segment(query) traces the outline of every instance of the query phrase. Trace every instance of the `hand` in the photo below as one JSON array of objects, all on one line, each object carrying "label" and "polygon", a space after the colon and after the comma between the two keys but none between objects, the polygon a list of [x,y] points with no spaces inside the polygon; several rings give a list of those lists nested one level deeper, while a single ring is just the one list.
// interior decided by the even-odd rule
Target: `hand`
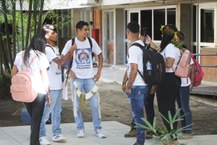
[{"label": "hand", "polygon": [[76,73],[75,75],[74,71],[70,70],[70,74],[69,72],[70,78],[71,78],[75,79],[76,77]]},{"label": "hand", "polygon": [[124,91],[128,94],[131,94],[131,87],[128,87],[126,84],[126,90]]},{"label": "hand", "polygon": [[94,75],[94,80],[97,81],[98,81],[101,75],[100,73],[96,73],[98,74]]},{"label": "hand", "polygon": [[125,93],[126,89],[126,84],[124,83],[122,83],[122,89]]},{"label": "hand", "polygon": [[156,85],[153,85],[150,90],[150,94],[152,94],[156,93],[157,87]]},{"label": "hand", "polygon": [[146,39],[145,42],[147,44],[151,44],[152,42],[152,40],[148,34],[145,38]]},{"label": "hand", "polygon": [[51,100],[50,93],[47,93],[47,101],[49,108],[51,105]]},{"label": "hand", "polygon": [[191,92],[193,88],[193,84],[191,84],[189,88],[190,90]]},{"label": "hand", "polygon": [[71,46],[70,51],[74,51],[77,47],[76,43],[75,43]]}]

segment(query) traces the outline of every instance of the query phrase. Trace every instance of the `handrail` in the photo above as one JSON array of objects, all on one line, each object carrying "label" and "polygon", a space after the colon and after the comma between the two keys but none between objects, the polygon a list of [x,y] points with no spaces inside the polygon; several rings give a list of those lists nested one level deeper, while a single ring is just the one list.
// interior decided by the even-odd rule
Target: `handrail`
[{"label": "handrail", "polygon": [[[213,54],[198,54],[196,53],[192,55],[197,56],[217,56],[217,53]],[[200,64],[202,68],[203,67],[216,68],[217,68],[217,65],[206,65]]]}]

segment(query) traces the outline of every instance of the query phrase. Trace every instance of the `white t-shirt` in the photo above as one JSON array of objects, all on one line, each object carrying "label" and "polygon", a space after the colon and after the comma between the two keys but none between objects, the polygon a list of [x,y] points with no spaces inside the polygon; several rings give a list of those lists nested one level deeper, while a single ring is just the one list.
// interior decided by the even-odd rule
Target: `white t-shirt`
[{"label": "white t-shirt", "polygon": [[[191,83],[191,81],[189,77],[185,78],[181,78],[181,87],[185,87],[190,85]],[[194,64],[193,59],[191,57],[190,65]]]},{"label": "white t-shirt", "polygon": [[[44,85],[41,75],[40,70],[45,70],[49,67],[49,63],[44,53],[38,52],[40,51],[35,51],[35,53],[32,49],[30,52],[30,62],[34,57],[34,59],[31,65],[31,69],[28,69],[30,73],[31,78],[33,87],[38,93],[46,94],[46,87]],[[16,65],[19,72],[21,69],[23,64],[23,60],[22,55],[23,57],[23,51],[22,51],[18,53],[17,54],[15,58],[14,65]],[[36,54],[37,52],[38,56]]]},{"label": "white t-shirt", "polygon": [[[127,73],[129,78],[130,70],[131,72],[130,64],[133,63],[138,65],[139,72],[140,71],[143,75],[143,53],[140,47],[136,46],[132,46],[129,48],[128,55],[128,66]],[[146,84],[145,85],[144,81],[138,72],[137,73],[135,80],[133,84],[135,87],[135,85],[140,86],[145,86]],[[140,40],[138,40],[132,43],[138,43],[144,46],[144,43]]]},{"label": "white t-shirt", "polygon": [[174,44],[170,43],[166,46],[166,47],[161,53],[161,54],[164,58],[165,59],[168,57],[175,59],[173,66],[174,67],[168,68],[166,68],[166,72],[174,72],[174,71],[178,64],[179,60],[181,56],[181,52],[180,51],[177,47],[176,48]]},{"label": "white t-shirt", "polygon": [[[76,36],[75,39],[75,43],[77,47],[75,51],[74,50],[73,59],[73,64],[71,69],[75,72],[77,78],[84,79],[93,78],[94,76],[92,57],[92,52],[96,55],[98,55],[102,52],[99,46],[95,40],[91,38],[92,44],[92,50],[91,52],[91,47],[88,39],[87,38],[83,41],[79,41]],[[71,48],[72,40],[68,40],[70,41],[67,41],[63,49],[62,54],[65,55],[66,55],[70,48]]]},{"label": "white t-shirt", "polygon": [[54,58],[59,57],[60,57],[59,48],[56,46],[53,47],[49,45],[45,49],[45,53],[48,60],[50,64],[50,66],[48,70],[48,74],[50,85],[50,90],[61,90],[62,88],[62,83],[61,70],[62,69],[58,68],[58,64],[53,61]]}]

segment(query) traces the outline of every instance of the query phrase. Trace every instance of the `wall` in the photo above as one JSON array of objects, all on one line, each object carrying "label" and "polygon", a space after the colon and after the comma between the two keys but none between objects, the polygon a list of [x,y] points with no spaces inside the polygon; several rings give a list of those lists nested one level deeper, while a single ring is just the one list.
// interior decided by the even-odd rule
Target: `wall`
[{"label": "wall", "polygon": [[[217,68],[206,67],[202,67],[202,68],[204,72],[204,76],[203,80],[213,82],[217,82]],[[201,59],[200,64],[205,65],[215,65],[216,67],[217,63],[217,56],[201,56]],[[206,49],[201,49],[201,54],[217,54],[217,48],[204,48]]]}]

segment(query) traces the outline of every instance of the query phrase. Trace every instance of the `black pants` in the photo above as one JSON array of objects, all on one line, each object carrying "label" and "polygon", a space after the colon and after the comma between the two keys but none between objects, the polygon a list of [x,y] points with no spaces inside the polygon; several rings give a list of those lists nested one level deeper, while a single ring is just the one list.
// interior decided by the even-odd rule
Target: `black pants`
[{"label": "black pants", "polygon": [[153,125],[153,121],[155,116],[154,105],[154,95],[156,94],[150,94],[149,92],[149,94],[145,101],[144,102],[146,114],[147,119],[149,122],[150,123]]},{"label": "black pants", "polygon": [[[166,73],[163,79],[159,84],[157,90],[157,99],[159,112],[165,117],[168,119],[168,112],[170,111],[173,118],[176,112],[175,107],[176,96],[177,97],[179,91],[180,83],[181,83],[180,78],[177,77],[173,74],[175,73]],[[169,131],[174,130],[172,129],[177,129],[177,122],[173,124],[173,128],[170,127],[169,123],[167,123],[162,117],[164,124],[168,130]]]},{"label": "black pants", "polygon": [[30,141],[30,145],[40,145],[39,140],[39,133],[41,120],[43,113],[45,102],[46,95],[44,94],[38,94],[38,95],[34,101],[30,103],[25,103],[25,105],[29,114],[31,118],[31,128]]}]

